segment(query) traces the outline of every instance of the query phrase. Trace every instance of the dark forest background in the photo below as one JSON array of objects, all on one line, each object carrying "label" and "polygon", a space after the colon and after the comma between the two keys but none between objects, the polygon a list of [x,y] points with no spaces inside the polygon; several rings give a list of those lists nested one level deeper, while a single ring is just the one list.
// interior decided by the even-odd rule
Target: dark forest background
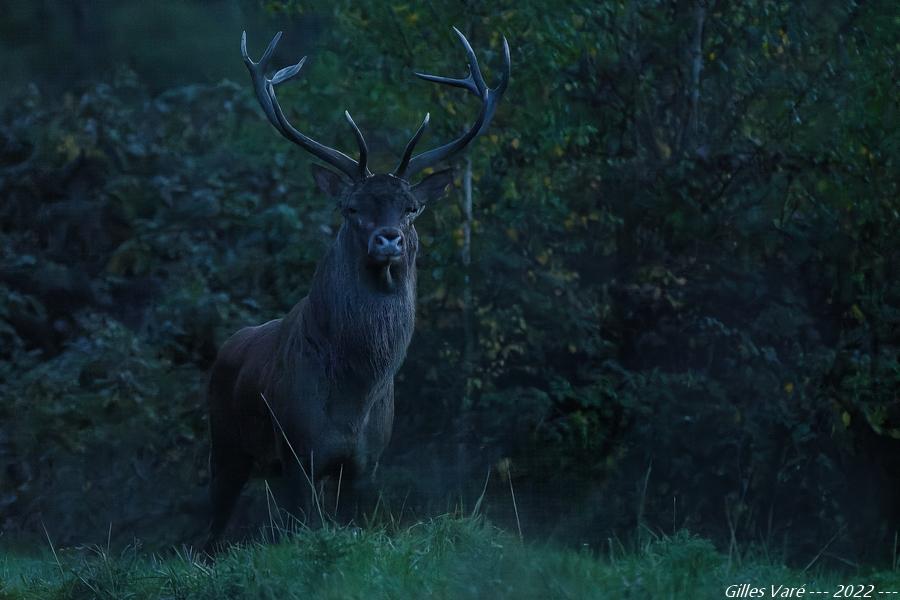
[{"label": "dark forest background", "polygon": [[[242,0],[177,1],[0,1],[0,410],[0,541],[40,542],[46,529],[62,544],[139,538],[156,547],[193,540],[204,527],[207,437],[204,401],[205,374],[222,342],[238,328],[280,316],[302,297],[340,218],[329,201],[313,188],[309,157],[276,135],[256,103],[239,55],[240,30],[247,28],[251,56],[258,56],[276,31],[286,31],[273,64],[284,67],[309,54],[303,77],[278,93],[293,123],[323,142],[348,150],[355,147],[341,112],[348,108],[366,133],[377,170],[390,169],[427,110],[434,124],[423,145],[446,139],[473,120],[477,103],[457,90],[421,83],[412,70],[464,75],[464,55],[450,28],[466,31],[490,80],[500,64],[500,34],[510,38],[513,80],[491,128],[456,165],[459,177],[448,198],[421,218],[417,330],[397,387],[396,428],[380,474],[386,502],[396,514],[433,514],[475,502],[490,471],[484,510],[490,520],[515,528],[509,482],[513,482],[524,536],[599,547],[637,531],[693,530],[733,553],[755,545],[794,561],[822,551],[835,562],[890,561],[900,527],[900,164],[900,5],[895,1],[696,0],[425,2]],[[244,520],[250,528],[264,491],[248,489]],[[463,211],[467,173],[472,173],[473,214]]]}]

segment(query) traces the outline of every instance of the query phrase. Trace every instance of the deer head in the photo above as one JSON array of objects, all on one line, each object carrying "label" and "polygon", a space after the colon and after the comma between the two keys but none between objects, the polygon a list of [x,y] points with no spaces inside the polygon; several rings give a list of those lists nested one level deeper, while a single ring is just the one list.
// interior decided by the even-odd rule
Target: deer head
[{"label": "deer head", "polygon": [[507,40],[503,38],[504,64],[500,84],[490,89],[483,78],[473,49],[463,34],[454,28],[466,51],[469,73],[465,78],[452,78],[416,73],[422,79],[464,89],[479,98],[481,107],[476,120],[463,135],[445,144],[414,156],[415,147],[430,122],[428,113],[407,145],[398,166],[389,174],[374,175],[367,166],[368,149],[363,135],[348,112],[343,113],[355,136],[359,150],[359,159],[355,160],[339,151],[321,144],[299,131],[287,120],[275,94],[276,86],[296,76],[306,61],[305,56],[295,65],[279,70],[270,78],[264,75],[282,33],[276,33],[258,63],[249,58],[246,46],[246,33],[242,34],[241,50],[244,61],[249,71],[257,98],[269,121],[286,138],[329,165],[331,169],[314,165],[313,174],[318,188],[336,200],[344,219],[338,239],[356,251],[361,265],[390,274],[390,265],[401,263],[414,256],[417,240],[413,222],[429,203],[441,197],[453,179],[450,170],[434,172],[415,185],[410,185],[410,179],[420,172],[460,152],[476,137],[486,129],[508,84],[510,72],[510,56]]}]

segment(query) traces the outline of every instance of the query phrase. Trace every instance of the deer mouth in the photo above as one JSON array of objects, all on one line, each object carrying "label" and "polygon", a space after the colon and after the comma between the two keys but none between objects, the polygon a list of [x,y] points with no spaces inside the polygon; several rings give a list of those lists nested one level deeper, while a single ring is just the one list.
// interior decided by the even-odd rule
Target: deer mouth
[{"label": "deer mouth", "polygon": [[402,258],[402,254],[390,254],[388,255],[370,255],[370,265],[376,269],[380,269],[389,267],[400,262]]}]

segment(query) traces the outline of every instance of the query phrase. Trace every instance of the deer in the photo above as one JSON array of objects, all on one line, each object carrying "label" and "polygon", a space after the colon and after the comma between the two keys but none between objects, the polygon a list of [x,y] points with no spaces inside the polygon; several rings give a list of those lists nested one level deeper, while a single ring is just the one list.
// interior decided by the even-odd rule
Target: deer
[{"label": "deer", "polygon": [[394,417],[394,379],[405,359],[415,323],[417,233],[413,223],[425,208],[444,196],[453,179],[452,169],[439,170],[412,184],[414,176],[458,154],[487,129],[510,78],[510,50],[503,37],[503,66],[497,87],[487,86],[469,40],[454,27],[467,56],[468,75],[461,79],[415,72],[420,79],[466,90],[481,101],[475,122],[460,136],[444,144],[412,156],[431,118],[428,113],[405,147],[401,160],[391,173],[373,174],[368,165],[368,148],[362,133],[347,110],[343,113],[357,141],[359,156],[356,160],[305,135],[289,122],[276,96],[275,87],[299,75],[306,58],[267,77],[268,66],[282,34],[276,34],[257,63],[248,56],[246,31],[241,36],[241,54],[261,109],[276,131],[326,165],[312,164],[312,175],[318,190],[335,201],[343,220],[333,241],[317,265],[308,292],[284,317],[238,330],[221,347],[210,371],[207,393],[210,441],[209,472],[210,521],[204,550],[214,554],[242,490],[251,476],[279,474],[284,485],[288,513],[302,519],[320,510],[314,482],[337,481],[338,496],[347,505],[371,492],[379,460],[391,437]]}]

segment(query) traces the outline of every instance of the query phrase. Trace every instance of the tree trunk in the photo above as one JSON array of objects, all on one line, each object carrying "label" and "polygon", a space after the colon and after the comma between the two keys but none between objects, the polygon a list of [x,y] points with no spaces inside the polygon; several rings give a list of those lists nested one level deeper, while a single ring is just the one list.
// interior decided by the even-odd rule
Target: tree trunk
[{"label": "tree trunk", "polygon": [[463,179],[463,214],[464,218],[463,227],[463,237],[462,258],[464,273],[463,296],[464,345],[463,352],[463,365],[465,380],[465,387],[463,401],[463,408],[467,409],[471,407],[474,344],[472,320],[472,294],[470,276],[471,251],[472,213],[472,163],[470,157],[466,157]]},{"label": "tree trunk", "polygon": [[699,115],[700,81],[703,64],[702,42],[706,13],[706,8],[704,0],[697,0],[694,13],[695,27],[690,51],[691,65],[690,111],[684,148],[696,146],[699,126]]}]

